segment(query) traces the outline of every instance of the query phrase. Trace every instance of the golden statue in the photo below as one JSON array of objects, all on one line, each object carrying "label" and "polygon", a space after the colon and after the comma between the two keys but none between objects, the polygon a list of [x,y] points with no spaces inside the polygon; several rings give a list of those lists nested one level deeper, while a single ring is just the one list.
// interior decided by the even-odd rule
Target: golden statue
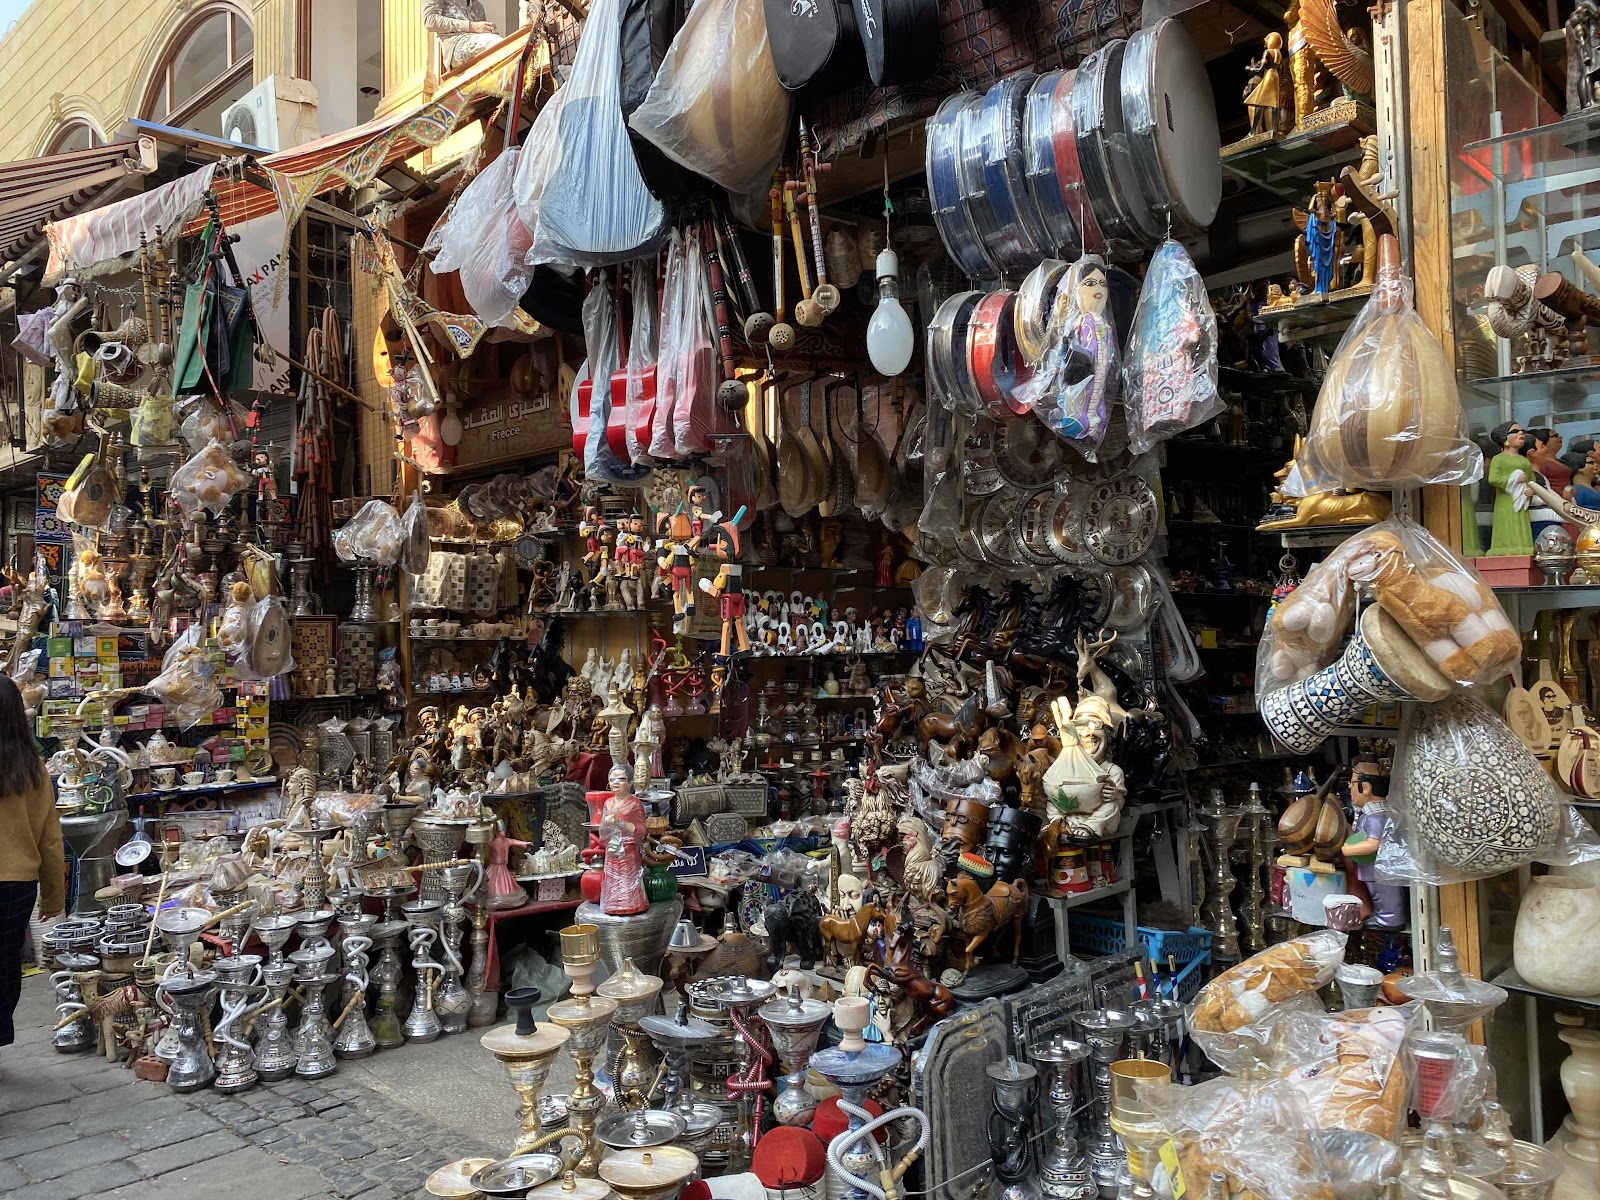
[{"label": "golden statue", "polygon": [[1303,128],[1316,109],[1318,62],[1301,19],[1301,0],[1293,0],[1283,16],[1287,32],[1287,50],[1293,90],[1295,129]]},{"label": "golden statue", "polygon": [[1364,526],[1386,519],[1390,514],[1391,505],[1387,496],[1374,492],[1336,490],[1296,496],[1287,491],[1291,477],[1298,483],[1297,461],[1303,450],[1304,438],[1296,435],[1293,456],[1274,476],[1278,485],[1269,496],[1272,506],[1256,529],[1263,532],[1336,526]]},{"label": "golden statue", "polygon": [[1283,81],[1284,69],[1283,35],[1271,31],[1264,38],[1262,55],[1258,60],[1248,63],[1246,69],[1254,73],[1244,93],[1244,101],[1249,117],[1250,135],[1265,134],[1276,137],[1292,117],[1292,111],[1286,111]]},{"label": "golden statue", "polygon": [[1370,102],[1375,83],[1373,59],[1364,30],[1346,31],[1339,24],[1334,0],[1292,0],[1284,17],[1287,33],[1287,48],[1293,91],[1295,130],[1303,129],[1324,104],[1319,104],[1326,82],[1324,72],[1337,80],[1345,98]]}]

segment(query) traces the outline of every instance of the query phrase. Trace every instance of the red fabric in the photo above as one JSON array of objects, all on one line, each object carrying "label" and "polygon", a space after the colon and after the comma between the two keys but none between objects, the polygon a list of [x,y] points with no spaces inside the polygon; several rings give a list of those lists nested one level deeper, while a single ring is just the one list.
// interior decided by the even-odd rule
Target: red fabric
[{"label": "red fabric", "polygon": [[[837,1097],[829,1097],[820,1103],[814,1115],[811,1128],[825,1145],[849,1127],[849,1119],[839,1110]],[[860,1105],[875,1118],[883,1113],[880,1104],[869,1097]],[[881,1129],[874,1136],[880,1143],[887,1140],[887,1131]]]},{"label": "red fabric", "polygon": [[766,1189],[772,1190],[808,1186],[821,1179],[826,1169],[825,1145],[816,1134],[803,1127],[779,1126],[764,1135],[755,1147],[751,1168]]}]

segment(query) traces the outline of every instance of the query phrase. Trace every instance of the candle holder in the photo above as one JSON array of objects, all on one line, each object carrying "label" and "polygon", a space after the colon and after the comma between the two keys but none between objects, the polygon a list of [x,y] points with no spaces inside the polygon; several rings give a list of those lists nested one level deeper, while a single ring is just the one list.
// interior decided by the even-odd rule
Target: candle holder
[{"label": "candle holder", "polygon": [[988,1117],[987,1134],[991,1158],[999,1187],[992,1190],[993,1200],[1036,1200],[1041,1194],[1033,1173],[1032,1128],[1033,1111],[1038,1097],[1038,1072],[1034,1067],[1009,1056],[1003,1062],[990,1064],[984,1069],[993,1085],[993,1107]]},{"label": "candle holder", "polygon": [[729,1172],[741,1172],[749,1169],[755,1146],[761,1135],[764,1095],[767,1086],[766,1067],[775,1057],[762,1026],[751,1021],[754,1010],[776,995],[776,984],[740,976],[729,976],[703,981],[704,995],[729,1016],[729,1021],[740,1036],[740,1068],[727,1081],[728,1100],[737,1103],[736,1136],[730,1151]]},{"label": "candle holder", "polygon": [[1122,1057],[1122,1049],[1127,1032],[1134,1022],[1133,1013],[1117,1009],[1098,1009],[1081,1014],[1076,1021],[1092,1060],[1095,1109],[1088,1152],[1092,1175],[1102,1197],[1114,1197],[1117,1191],[1118,1179],[1125,1160],[1123,1150],[1110,1121],[1111,1093],[1110,1065]]},{"label": "candle holder", "polygon": [[599,1161],[595,1136],[595,1128],[599,1114],[606,1104],[606,1097],[594,1084],[594,1060],[605,1042],[606,1034],[617,1007],[616,1002],[589,992],[552,1005],[548,1011],[550,1020],[568,1031],[571,1036],[568,1045],[574,1064],[574,1087],[567,1100],[571,1129],[578,1133],[583,1144],[579,1158],[573,1167],[578,1175],[595,1178]]},{"label": "candle holder", "polygon": [[1171,1073],[1166,1064],[1147,1059],[1117,1061],[1110,1066],[1111,1087],[1110,1126],[1126,1148],[1128,1168],[1132,1183],[1131,1194],[1138,1200],[1148,1200],[1153,1196],[1149,1156],[1168,1136],[1154,1105],[1153,1090],[1171,1086]]},{"label": "candle holder", "polygon": [[653,1009],[664,984],[660,977],[639,972],[631,959],[625,960],[623,969],[596,989],[598,995],[615,1002],[617,1006],[612,1025],[621,1040],[610,1056],[608,1068],[619,1105],[632,1110],[642,1109],[648,1106],[649,1092],[656,1076],[656,1065],[647,1051],[651,1041],[640,1027],[639,1021]]},{"label": "candle holder", "polygon": [[821,1031],[831,1014],[831,1008],[822,1000],[802,999],[797,985],[791,988],[787,996],[776,998],[762,1007],[758,1014],[766,1026],[783,1072],[783,1088],[773,1105],[773,1117],[780,1125],[809,1126],[817,1103],[804,1088],[806,1067],[817,1046]]},{"label": "candle holder", "polygon": [[540,1093],[548,1077],[555,1057],[571,1038],[571,1033],[561,1026],[532,1020],[531,1008],[540,999],[538,989],[511,989],[506,994],[507,1005],[516,1018],[514,1024],[494,1028],[481,1035],[480,1044],[500,1062],[518,1096],[518,1133],[512,1156],[533,1152],[555,1139],[542,1134],[538,1114]]},{"label": "candle holder", "polygon": [[376,983],[377,991],[373,1016],[370,1025],[376,1048],[395,1048],[406,1043],[400,1013],[402,1007],[400,986],[403,978],[403,965],[398,952],[398,947],[408,928],[403,921],[386,921],[373,926],[369,935],[378,952],[377,962],[372,966],[369,977],[369,987]]},{"label": "candle holder", "polygon": [[1032,1057],[1045,1068],[1045,1098],[1054,1118],[1054,1139],[1040,1162],[1038,1174],[1041,1193],[1049,1200],[1091,1200],[1098,1195],[1098,1188],[1090,1172],[1089,1162],[1078,1141],[1076,1111],[1081,1065],[1089,1056],[1089,1048],[1082,1043],[1058,1035]]},{"label": "candle holder", "polygon": [[[848,1128],[838,1135],[842,1139],[861,1129],[867,1123],[858,1113],[868,1092],[901,1062],[902,1054],[892,1046],[866,1043],[861,1035],[869,1019],[869,1004],[864,998],[846,997],[834,1002],[834,1021],[844,1035],[839,1045],[819,1051],[811,1057],[809,1066],[840,1091],[840,1110],[848,1117]],[[876,1178],[879,1167],[874,1152],[861,1145],[857,1140],[839,1159],[839,1167],[849,1174],[862,1178]],[[830,1162],[829,1173],[840,1188],[839,1200],[870,1200],[869,1193],[842,1178]]]},{"label": "candle holder", "polygon": [[271,1082],[283,1080],[293,1074],[298,1060],[285,1007],[287,993],[295,974],[295,964],[286,962],[269,962],[262,967],[262,981],[266,991],[266,1001],[258,1013],[254,1031],[253,1067],[259,1079]]},{"label": "candle holder", "polygon": [[1211,837],[1212,866],[1207,899],[1208,911],[1206,924],[1212,935],[1211,951],[1214,961],[1233,962],[1241,958],[1237,922],[1229,899],[1236,885],[1231,866],[1231,855],[1237,836],[1242,815],[1240,811],[1226,806],[1220,789],[1213,789],[1210,807],[1201,814],[1208,824]]},{"label": "candle holder", "polygon": [[432,956],[431,950],[438,940],[438,927],[442,903],[436,900],[417,900],[403,905],[412,957],[412,968],[416,980],[412,1006],[403,1028],[406,1042],[429,1042],[441,1035],[442,1027],[433,1006],[434,990],[443,968]]},{"label": "candle holder", "polygon": [[689,1148],[693,1149],[707,1143],[724,1116],[717,1106],[694,1099],[690,1061],[692,1052],[726,1038],[724,1031],[705,1021],[690,1015],[688,1003],[680,1002],[675,1016],[648,1015],[641,1018],[639,1025],[665,1057],[664,1106],[685,1120],[685,1140]]}]

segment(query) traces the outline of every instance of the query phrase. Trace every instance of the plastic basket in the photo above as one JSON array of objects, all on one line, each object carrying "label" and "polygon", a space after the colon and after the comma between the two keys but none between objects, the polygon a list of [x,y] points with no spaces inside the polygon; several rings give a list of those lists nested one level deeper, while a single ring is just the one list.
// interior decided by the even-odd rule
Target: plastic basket
[{"label": "plastic basket", "polygon": [[[1144,949],[1143,957],[1165,966],[1169,959],[1179,963],[1187,963],[1208,952],[1211,938],[1210,932],[1195,926],[1184,932],[1139,926],[1138,933]],[[1126,949],[1125,927],[1122,921],[1073,911],[1069,916],[1069,933],[1072,947],[1099,954],[1112,954]]]}]

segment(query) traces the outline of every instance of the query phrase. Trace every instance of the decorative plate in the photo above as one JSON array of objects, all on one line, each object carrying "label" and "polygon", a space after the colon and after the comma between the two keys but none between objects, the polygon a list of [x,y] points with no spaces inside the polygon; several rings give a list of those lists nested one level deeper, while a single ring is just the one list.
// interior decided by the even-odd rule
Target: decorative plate
[{"label": "decorative plate", "polygon": [[1150,549],[1159,528],[1159,514],[1156,496],[1147,482],[1138,476],[1123,476],[1094,486],[1086,498],[1083,513],[1086,546],[1096,559],[1109,565],[1118,566],[1136,561]]},{"label": "decorative plate", "polygon": [[251,642],[249,657],[249,667],[258,677],[269,678],[278,675],[287,669],[291,661],[293,634],[286,607],[278,597],[271,597],[263,604]]},{"label": "decorative plate", "polygon": [[1017,552],[1022,560],[1036,567],[1055,566],[1057,561],[1052,549],[1051,520],[1061,498],[1052,488],[1046,487],[1024,496],[1014,509],[1010,527]]},{"label": "decorative plate", "polygon": [[996,469],[1005,482],[1019,488],[1030,489],[1049,483],[1060,472],[1061,442],[1042,422],[1030,416],[1009,419],[998,422],[994,437],[994,458]]},{"label": "decorative plate", "polygon": [[1082,492],[1069,491],[1060,497],[1049,517],[1048,541],[1050,550],[1057,561],[1069,565],[1085,565],[1094,561],[1094,556],[1089,550],[1085,533]]}]

